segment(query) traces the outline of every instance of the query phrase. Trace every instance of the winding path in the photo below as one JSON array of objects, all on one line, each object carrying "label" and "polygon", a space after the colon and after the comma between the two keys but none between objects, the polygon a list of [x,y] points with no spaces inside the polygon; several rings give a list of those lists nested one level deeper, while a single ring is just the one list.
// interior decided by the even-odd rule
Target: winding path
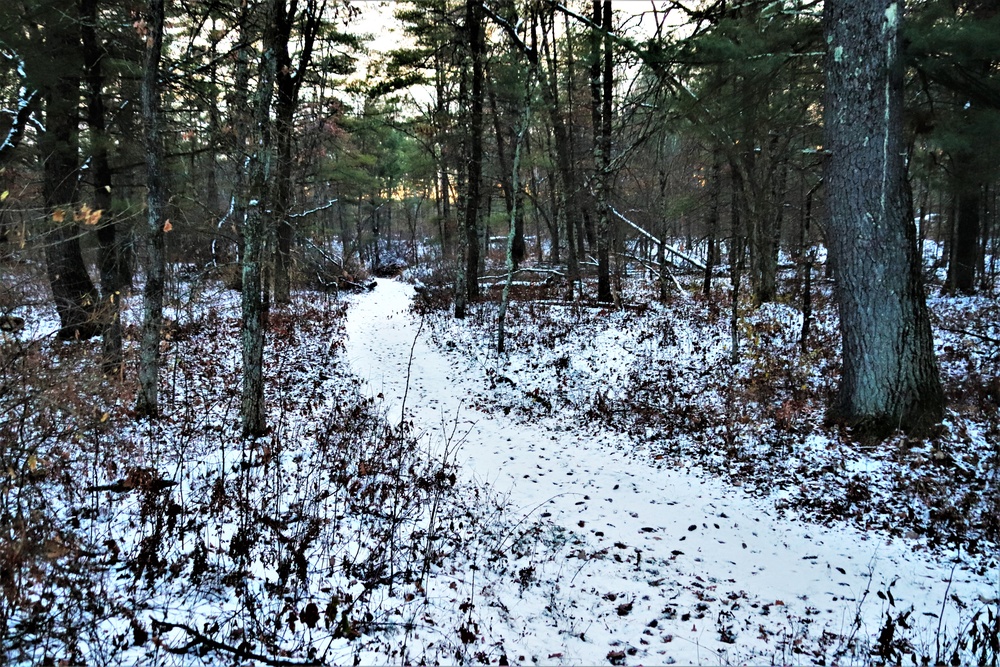
[{"label": "winding path", "polygon": [[[493,595],[493,606],[477,609],[499,652],[509,652],[511,661],[606,663],[610,651],[625,651],[627,662],[716,663],[729,660],[809,662],[808,657],[791,653],[795,636],[806,637],[803,649],[815,644],[824,631],[849,636],[859,609],[862,622],[857,637],[877,637],[886,604],[876,593],[898,578],[892,590],[897,611],[916,606],[914,617],[931,639],[939,621],[923,611],[939,613],[953,567],[912,550],[911,544],[843,527],[826,528],[776,516],[774,509],[715,479],[655,468],[628,453],[627,442],[617,434],[587,435],[556,418],[526,423],[501,415],[467,411],[468,397],[488,383],[482,371],[460,356],[438,348],[409,311],[412,287],[381,279],[373,292],[354,298],[349,311],[347,353],[353,371],[368,382],[372,393],[383,393],[390,418],[398,420],[405,393],[405,412],[420,431],[437,432],[454,427],[466,437],[457,458],[470,478],[508,495],[514,510],[551,523],[550,530],[569,538],[556,558],[539,559],[526,590],[514,581],[478,581]],[[996,594],[997,583],[958,568],[949,589],[967,602]],[[945,625],[957,623],[956,611],[950,606]]]}]

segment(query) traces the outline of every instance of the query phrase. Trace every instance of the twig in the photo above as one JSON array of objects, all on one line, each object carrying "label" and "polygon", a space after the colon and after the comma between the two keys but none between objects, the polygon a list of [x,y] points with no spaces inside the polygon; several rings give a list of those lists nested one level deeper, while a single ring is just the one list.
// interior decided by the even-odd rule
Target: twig
[{"label": "twig", "polygon": [[842,642],[843,652],[846,653],[854,643],[855,638],[863,623],[862,616],[862,609],[870,592],[872,583],[874,579],[874,562],[878,552],[877,548],[868,565],[868,581],[856,607],[855,617],[853,620],[850,635],[846,638],[846,642]]},{"label": "twig", "polygon": [[953,581],[954,576],[954,572],[958,564],[958,560],[956,559],[950,572],[945,592],[942,599],[940,616],[938,618],[938,625],[935,637],[935,664],[942,664],[940,645],[942,625],[949,591]]},{"label": "twig", "polygon": [[421,316],[420,323],[417,332],[414,337],[409,356],[407,367],[406,381],[405,385],[403,398],[401,404],[400,410],[401,426],[405,419],[405,409],[411,377],[412,364],[415,350],[415,346],[424,326],[425,320],[424,316]]}]

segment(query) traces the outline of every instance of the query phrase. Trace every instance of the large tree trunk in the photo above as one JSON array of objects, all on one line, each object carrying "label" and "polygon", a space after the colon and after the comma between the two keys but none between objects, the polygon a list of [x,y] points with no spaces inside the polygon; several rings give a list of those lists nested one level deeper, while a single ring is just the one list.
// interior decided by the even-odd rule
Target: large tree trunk
[{"label": "large tree trunk", "polygon": [[164,15],[164,0],[150,0],[147,27],[146,54],[141,89],[145,136],[147,194],[146,261],[146,281],[143,293],[143,318],[140,351],[139,379],[140,387],[137,403],[137,413],[156,417],[159,413],[158,394],[160,336],[163,318],[162,310],[165,275],[164,231],[165,219],[164,212],[163,161],[160,131],[160,100],[159,75],[162,50]]},{"label": "large tree trunk", "polygon": [[901,4],[892,0],[828,0],[823,18],[827,45],[825,108],[825,145],[830,154],[826,164],[827,236],[836,266],[836,294],[840,312],[843,349],[843,368],[840,391],[830,416],[879,436],[895,430],[920,431],[937,422],[943,414],[943,402],[916,249],[914,228],[907,216],[902,130],[903,73],[900,49]]},{"label": "large tree trunk", "polygon": [[80,230],[74,215],[78,201],[79,149],[77,108],[80,96],[80,77],[72,68],[80,55],[78,27],[70,16],[62,16],[47,28],[47,48],[52,59],[51,66],[58,73],[44,88],[46,115],[46,131],[41,135],[39,143],[44,160],[43,194],[45,207],[52,221],[52,230],[46,239],[45,250],[47,272],[60,323],[59,337],[63,339],[90,338],[100,333],[101,328],[96,316],[99,296],[84,264],[80,243]]}]

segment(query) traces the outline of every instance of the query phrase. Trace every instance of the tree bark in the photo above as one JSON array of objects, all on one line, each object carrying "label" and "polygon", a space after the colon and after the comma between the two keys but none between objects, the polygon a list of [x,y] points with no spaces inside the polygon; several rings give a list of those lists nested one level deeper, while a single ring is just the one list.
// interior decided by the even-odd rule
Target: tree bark
[{"label": "tree bark", "polygon": [[63,14],[46,28],[50,73],[52,79],[43,86],[46,115],[46,129],[38,141],[44,159],[43,192],[45,208],[50,217],[52,227],[45,244],[46,268],[60,324],[59,339],[87,339],[99,334],[101,329],[96,316],[99,296],[84,263],[80,243],[80,229],[74,215],[78,199],[79,158],[78,115],[77,107],[80,97],[80,77],[75,67],[79,64],[80,51],[78,27],[71,15]]},{"label": "tree bark", "polygon": [[604,33],[603,40],[600,34],[595,34],[592,43],[591,83],[592,97],[592,116],[594,123],[594,146],[595,166],[597,171],[595,193],[598,224],[597,237],[598,285],[597,301],[610,303],[613,299],[610,276],[610,259],[611,225],[609,206],[610,183],[611,123],[613,84],[612,42],[609,34],[611,30],[611,0],[594,0],[593,10],[595,23],[600,20]]},{"label": "tree bark", "polygon": [[[543,25],[542,40],[542,50],[548,64],[549,76],[540,65],[541,90],[548,112],[555,149],[555,158],[562,184],[560,200],[564,215],[568,247],[567,270],[567,277],[569,285],[568,296],[572,299],[575,288],[580,276],[577,232],[582,216],[582,204],[575,171],[572,164],[573,149],[570,134],[560,108],[558,89],[558,80],[556,42],[549,39],[549,28]],[[558,258],[558,238],[557,233],[553,236],[553,257]],[[554,34],[554,9],[550,8],[549,20]],[[557,214],[553,223],[558,226]]]},{"label": "tree bark", "polygon": [[164,0],[150,0],[146,26],[146,51],[141,90],[146,160],[147,199],[146,252],[146,281],[143,293],[143,317],[140,348],[139,380],[140,386],[137,402],[137,411],[140,415],[159,416],[158,394],[160,337],[163,318],[162,310],[165,276],[164,225],[163,151],[160,134],[161,119],[159,78],[165,10]]},{"label": "tree bark", "polygon": [[719,225],[719,216],[721,197],[722,182],[720,149],[716,148],[713,152],[712,166],[709,187],[709,209],[706,224],[708,236],[707,241],[707,249],[703,285],[703,294],[707,297],[711,296],[713,273],[714,266],[717,261],[717,237]]},{"label": "tree bark", "polygon": [[827,44],[825,106],[825,147],[830,153],[824,169],[827,198],[827,236],[836,266],[836,295],[840,313],[843,350],[843,369],[839,393],[830,416],[879,437],[899,428],[909,432],[920,432],[941,420],[944,401],[940,385],[916,249],[915,230],[907,214],[902,132],[903,75],[900,40],[901,3],[891,0],[828,0],[824,14],[824,30]]},{"label": "tree bark", "polygon": [[241,417],[243,437],[259,436],[266,432],[266,419],[264,398],[263,358],[264,334],[267,312],[263,291],[265,287],[263,277],[263,254],[273,196],[270,183],[274,166],[274,133],[270,117],[277,73],[278,19],[284,8],[284,0],[269,0],[262,17],[264,29],[263,47],[259,65],[254,117],[254,150],[251,160],[251,194],[244,223],[244,247],[242,265],[242,316],[241,339],[243,370],[241,401]]},{"label": "tree bark", "polygon": [[477,0],[466,0],[466,28],[468,35],[472,65],[471,95],[469,100],[470,114],[467,183],[464,218],[465,289],[467,301],[475,301],[479,295],[479,278],[480,251],[478,230],[481,201],[482,168],[483,154],[482,146],[483,136],[484,57],[485,48],[481,5]]}]

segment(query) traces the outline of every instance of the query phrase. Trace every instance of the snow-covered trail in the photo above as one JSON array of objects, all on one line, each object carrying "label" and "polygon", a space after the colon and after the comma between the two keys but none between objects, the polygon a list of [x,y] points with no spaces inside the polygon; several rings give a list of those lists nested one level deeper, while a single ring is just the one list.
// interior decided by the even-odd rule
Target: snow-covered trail
[{"label": "snow-covered trail", "polygon": [[980,606],[979,599],[997,596],[996,571],[983,576],[915,551],[910,543],[839,526],[832,529],[777,516],[772,507],[712,478],[654,467],[627,453],[630,449],[618,434],[589,435],[555,418],[530,423],[465,409],[469,396],[488,382],[483,370],[435,345],[409,310],[412,287],[381,279],[373,292],[353,298],[347,319],[347,356],[354,372],[368,381],[372,393],[383,393],[390,418],[398,420],[405,391],[407,416],[423,432],[454,428],[465,438],[457,459],[469,477],[507,493],[518,511],[550,522],[584,544],[570,547],[533,574],[538,590],[525,592],[514,581],[484,583],[502,604],[478,612],[490,619],[493,642],[514,661],[537,659],[542,662],[606,662],[610,651],[627,651],[629,661],[711,663],[769,655],[786,662],[809,662],[809,656],[793,654],[791,642],[796,636],[807,637],[803,648],[815,643],[825,630],[847,636],[860,607],[863,621],[857,637],[875,638],[888,603],[876,595],[894,581],[895,612],[915,606],[914,621],[930,644],[946,592],[971,605],[964,613],[946,604],[944,627],[952,627]]}]

